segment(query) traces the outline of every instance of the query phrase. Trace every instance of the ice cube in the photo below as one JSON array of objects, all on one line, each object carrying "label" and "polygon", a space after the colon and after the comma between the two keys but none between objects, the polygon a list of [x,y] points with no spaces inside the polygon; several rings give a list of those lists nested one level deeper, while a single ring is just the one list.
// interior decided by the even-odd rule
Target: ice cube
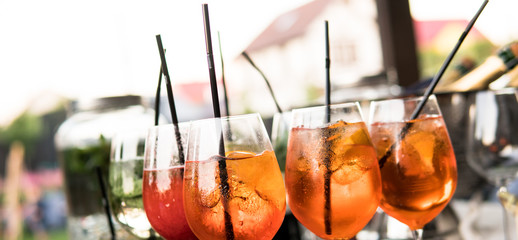
[{"label": "ice cube", "polygon": [[435,170],[434,169],[433,162],[435,143],[435,135],[431,132],[418,131],[406,135],[400,148],[398,163],[400,167],[404,169],[406,175],[432,174]]},{"label": "ice cube", "polygon": [[212,208],[216,206],[217,206],[220,201],[220,196],[221,194],[219,188],[216,188],[211,191],[207,192],[201,192],[200,195],[200,204],[205,207],[208,208]]},{"label": "ice cube", "polygon": [[354,123],[356,124],[349,124],[350,128],[346,130],[349,137],[348,137],[345,142],[347,144],[369,145],[371,145],[372,144],[370,138],[369,133],[368,135],[367,129],[364,123]]},{"label": "ice cube", "polygon": [[376,166],[375,164],[376,160],[376,155],[374,150],[372,146],[358,145],[353,146],[349,146],[346,152],[345,152],[334,160],[340,163],[332,163],[332,166],[338,166],[338,168],[332,170],[332,180],[339,184],[348,184],[358,180],[360,178],[365,174],[365,172]]},{"label": "ice cube", "polygon": [[346,125],[348,124],[343,121],[339,121],[331,125],[321,128],[320,129],[321,135],[323,139],[328,142],[338,140],[338,139],[343,137],[343,130]]},{"label": "ice cube", "polygon": [[336,171],[344,166],[349,159],[348,160],[348,155],[349,149],[350,151],[352,147],[353,146],[349,145],[336,144],[329,149],[327,154],[330,159],[330,169],[332,172]]},{"label": "ice cube", "polygon": [[338,169],[332,173],[332,182],[337,184],[344,185],[349,184],[359,179],[364,173],[365,172],[358,167],[356,166],[352,166],[344,165],[339,169]]},{"label": "ice cube", "polygon": [[230,201],[232,205],[237,205],[238,209],[247,213],[252,213],[260,207],[260,203],[261,199],[253,188],[253,186],[250,186],[240,181],[231,181]]}]

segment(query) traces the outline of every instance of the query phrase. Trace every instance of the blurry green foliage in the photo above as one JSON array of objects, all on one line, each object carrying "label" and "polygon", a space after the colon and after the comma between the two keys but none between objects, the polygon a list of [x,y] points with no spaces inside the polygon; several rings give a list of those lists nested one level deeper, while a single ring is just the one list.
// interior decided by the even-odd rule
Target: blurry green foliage
[{"label": "blurry green foliage", "polygon": [[[495,53],[497,49],[490,41],[486,40],[480,40],[476,41],[469,45],[461,46],[458,52],[457,52],[450,65],[446,71],[448,71],[463,58],[466,57],[473,59],[477,64],[475,67],[483,62],[486,58]],[[449,53],[448,51],[440,51],[435,48],[418,48],[418,53],[420,73],[420,79],[423,79],[432,77],[436,74],[447,57]]]},{"label": "blurry green foliage", "polygon": [[28,112],[25,112],[17,118],[8,126],[0,129],[0,143],[7,145],[9,145],[14,142],[17,141],[21,142],[25,147],[26,155],[32,154],[36,143],[41,136],[43,128],[43,124],[41,119],[39,116],[32,114]]},{"label": "blurry green foliage", "polygon": [[[52,230],[46,233],[46,235],[47,239],[54,240],[68,240],[68,233],[66,229],[55,229],[57,230]],[[41,236],[37,236],[32,232],[26,228],[24,229],[23,238],[21,239],[25,240],[29,240],[42,239],[42,237]]]},{"label": "blurry green foliage", "polygon": [[307,84],[305,88],[306,98],[306,102],[310,103],[314,103],[320,98],[324,96],[325,92],[323,88],[318,86],[314,84]]}]

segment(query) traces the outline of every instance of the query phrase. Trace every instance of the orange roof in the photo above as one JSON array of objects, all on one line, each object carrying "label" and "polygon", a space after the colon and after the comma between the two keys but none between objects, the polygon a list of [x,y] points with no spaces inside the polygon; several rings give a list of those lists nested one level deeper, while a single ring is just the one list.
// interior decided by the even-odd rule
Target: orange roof
[{"label": "orange roof", "polygon": [[[466,20],[429,20],[423,21],[415,20],[413,21],[416,40],[417,43],[422,44],[427,44],[433,41],[438,34],[448,25],[458,25],[463,28],[464,28],[470,23]],[[469,35],[470,37],[479,38],[485,38],[485,36],[481,33],[474,27],[470,30]]]},{"label": "orange roof", "polygon": [[204,89],[206,88],[210,88],[209,82],[207,81],[205,82],[200,82],[184,83],[175,85],[175,87],[181,96],[189,101],[197,104],[205,102],[204,101],[204,96],[205,92]]}]

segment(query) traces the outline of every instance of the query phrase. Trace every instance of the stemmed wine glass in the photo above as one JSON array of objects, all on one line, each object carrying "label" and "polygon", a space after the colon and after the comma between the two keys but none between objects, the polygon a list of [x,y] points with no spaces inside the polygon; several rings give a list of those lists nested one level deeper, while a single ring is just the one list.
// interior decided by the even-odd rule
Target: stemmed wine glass
[{"label": "stemmed wine glass", "polygon": [[414,239],[422,239],[422,227],[436,217],[446,206],[454,194],[457,183],[457,174],[456,161],[450,139],[435,96],[431,95],[417,119],[411,120],[410,117],[423,97],[416,97],[376,101],[372,101],[370,107],[370,132],[380,163],[382,182],[382,195],[380,206],[384,212],[408,226],[412,232]]},{"label": "stemmed wine glass", "polygon": [[[180,155],[185,156],[185,152],[189,127],[189,123],[178,123],[178,129],[180,136],[179,140],[176,139],[175,125],[171,124],[160,125],[149,128],[146,140],[143,171],[143,204],[147,218],[156,232],[166,239],[196,239],[187,222],[184,211],[183,198],[183,188],[184,164],[181,159]],[[182,147],[179,148],[178,140]]]},{"label": "stemmed wine glass", "polygon": [[361,112],[358,102],[298,109],[293,110],[288,146],[285,175],[288,195],[288,203],[294,215],[300,223],[320,238],[329,239],[341,238],[346,239],[352,238],[366,225],[376,212],[381,196],[381,178],[375,150],[372,144],[365,124],[362,119]]},{"label": "stemmed wine glass", "polygon": [[271,239],[279,229],[285,216],[286,206],[286,195],[282,175],[261,117],[256,113],[252,114],[199,120],[191,122],[189,137],[187,159],[185,166],[184,187],[184,200],[185,212],[189,225],[198,238],[203,239]]},{"label": "stemmed wine glass", "polygon": [[[150,239],[156,236],[148,220],[144,211],[142,196],[143,163],[144,161],[145,129],[132,129],[118,132],[113,137],[111,143],[111,148],[109,172],[109,200],[112,213],[114,217],[126,231],[141,239]],[[128,236],[122,237],[127,238]]]},{"label": "stemmed wine glass", "polygon": [[[515,93],[516,89],[503,89],[499,90],[491,90],[476,92],[474,104],[470,108],[470,117],[468,127],[469,127],[466,148],[466,152],[468,164],[480,175],[489,181],[491,184],[499,189],[498,196],[505,206],[510,206],[507,201],[510,196],[507,187],[513,180],[517,179],[518,173],[518,102]],[[510,239],[508,220],[505,213],[503,226],[506,239]]]}]

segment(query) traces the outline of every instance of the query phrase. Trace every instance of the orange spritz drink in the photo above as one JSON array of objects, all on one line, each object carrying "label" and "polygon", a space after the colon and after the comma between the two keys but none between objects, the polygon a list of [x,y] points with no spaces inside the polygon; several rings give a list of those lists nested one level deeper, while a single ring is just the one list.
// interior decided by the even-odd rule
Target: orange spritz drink
[{"label": "orange spritz drink", "polygon": [[[422,98],[415,98],[380,101],[371,103],[371,118],[373,122],[370,126],[370,133],[379,158],[384,163],[380,162],[382,179],[382,197],[380,206],[386,213],[407,225],[418,235],[422,235],[422,228],[442,211],[451,199],[455,191],[457,183],[457,172],[455,156],[445,124],[433,94],[427,102],[421,114],[417,119],[411,120],[407,118]],[[391,119],[387,119],[387,112],[391,113]],[[397,120],[399,114],[400,121]]]},{"label": "orange spritz drink", "polygon": [[[236,116],[193,121],[191,125],[184,179],[184,208],[189,225],[199,239],[272,239],[280,227],[284,218],[286,209],[286,193],[282,175],[263,123],[258,113],[248,115]],[[223,148],[225,152],[221,154]]]},{"label": "orange spritz drink", "polygon": [[[455,156],[442,117],[435,116],[422,118],[411,121],[412,127],[389,158],[381,170],[382,177],[383,195],[380,205],[385,212],[391,216],[408,225],[412,230],[419,229],[438,215],[447,204],[455,191],[457,180]],[[377,149],[378,155],[382,156],[397,141],[394,132],[400,132],[406,123],[376,123],[370,126],[373,142]]]},{"label": "orange spritz drink", "polygon": [[232,219],[234,236],[235,239],[271,239],[275,234],[281,225],[284,217],[286,208],[285,191],[283,185],[282,176],[273,151],[266,151],[260,154],[245,152],[234,151],[226,154],[225,159],[217,156],[205,161],[186,162],[185,193],[185,209],[189,213],[188,218],[189,222],[198,223],[192,225],[192,229],[200,239],[226,239],[225,232],[224,210],[221,192],[219,188],[220,183],[218,161],[226,161],[230,187],[228,203],[228,210]]},{"label": "orange spritz drink", "polygon": [[[319,237],[326,239],[348,239],[353,237],[366,225],[376,212],[381,196],[381,179],[376,154],[369,137],[365,123],[361,121],[360,110],[356,104],[341,105],[331,106],[331,122],[326,125],[323,121],[325,116],[314,113],[323,113],[323,107],[293,110],[293,122],[289,138],[285,176],[288,195],[288,204],[295,217],[307,228]],[[347,117],[355,112],[356,118]],[[297,120],[299,117],[302,123]]]}]

